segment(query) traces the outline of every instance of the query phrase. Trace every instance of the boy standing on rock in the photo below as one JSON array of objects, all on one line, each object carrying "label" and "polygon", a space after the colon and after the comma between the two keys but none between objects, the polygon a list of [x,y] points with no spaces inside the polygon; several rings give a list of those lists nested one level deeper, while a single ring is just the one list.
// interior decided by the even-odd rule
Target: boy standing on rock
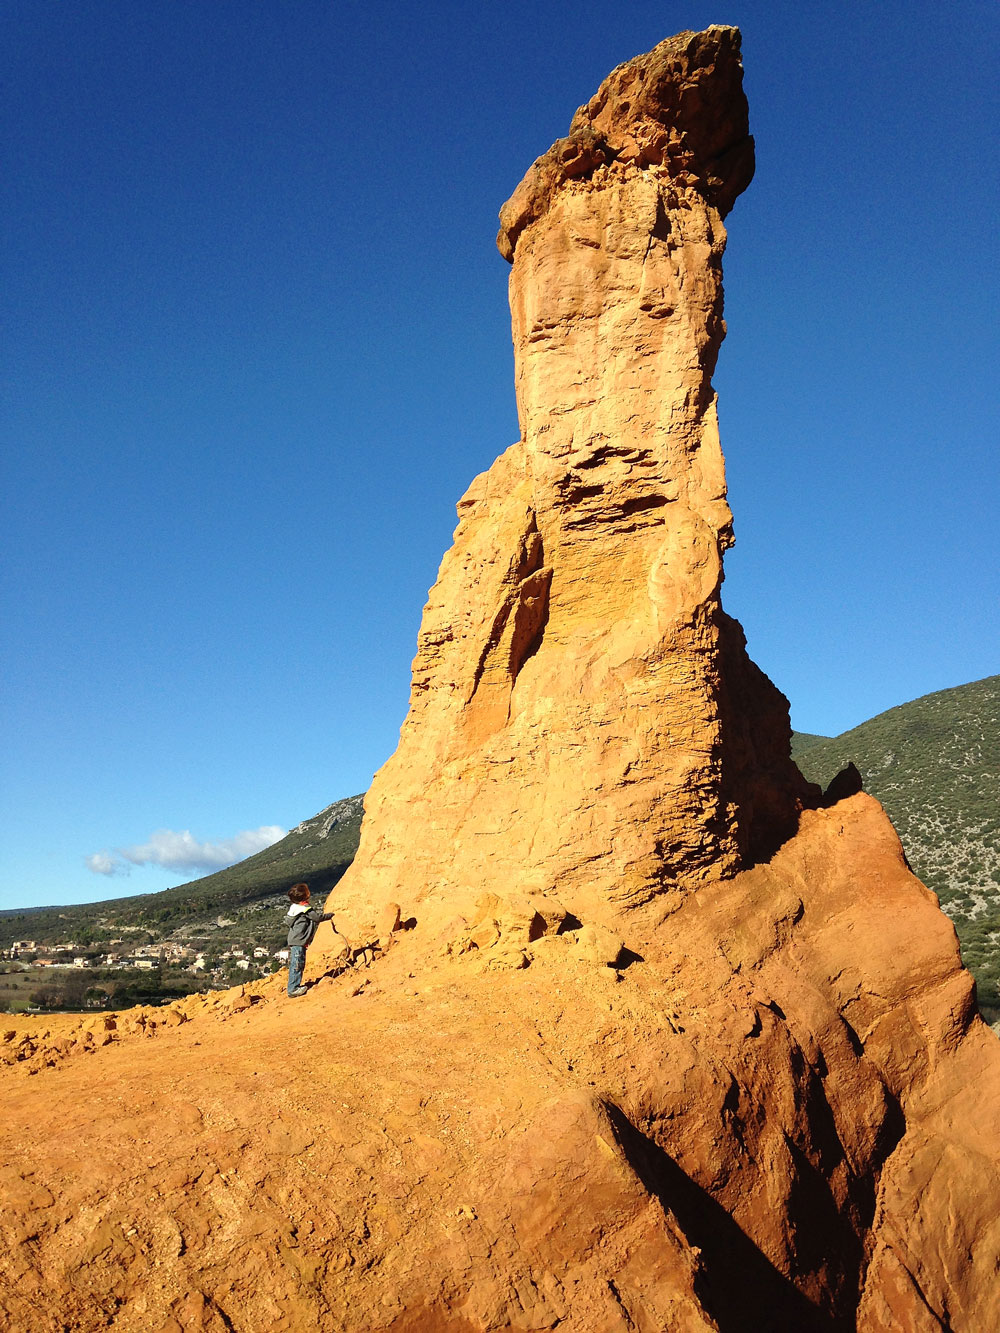
[{"label": "boy standing on rock", "polygon": [[303,983],[306,949],[313,939],[320,923],[332,920],[332,914],[322,914],[320,906],[310,907],[310,889],[306,883],[297,883],[290,888],[287,895],[291,903],[289,910],[284,919],[288,930],[287,940],[289,951],[288,995],[293,998],[305,995],[308,990]]}]

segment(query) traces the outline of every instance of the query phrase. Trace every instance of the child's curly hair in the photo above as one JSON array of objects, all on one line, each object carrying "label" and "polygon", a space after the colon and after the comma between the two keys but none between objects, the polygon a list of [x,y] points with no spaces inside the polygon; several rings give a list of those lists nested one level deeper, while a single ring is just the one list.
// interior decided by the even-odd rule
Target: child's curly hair
[{"label": "child's curly hair", "polygon": [[287,892],[287,896],[292,903],[300,903],[305,902],[310,895],[310,891],[308,885],[304,883],[297,883],[289,888]]}]

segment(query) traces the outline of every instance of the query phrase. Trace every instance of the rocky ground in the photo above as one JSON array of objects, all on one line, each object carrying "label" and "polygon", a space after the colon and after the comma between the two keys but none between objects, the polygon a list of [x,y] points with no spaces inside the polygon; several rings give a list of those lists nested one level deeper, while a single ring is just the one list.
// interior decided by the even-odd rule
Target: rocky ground
[{"label": "rocky ground", "polygon": [[[1000,1249],[994,1206],[1000,1130],[983,1099],[1000,1063],[1000,1046],[974,1015],[950,925],[897,857],[861,902],[843,903],[844,878],[868,870],[896,842],[876,803],[863,796],[805,817],[803,832],[767,866],[708,888],[666,919],[625,917],[626,936],[561,919],[554,903],[487,900],[481,917],[427,937],[419,921],[343,967],[332,936],[314,946],[309,995],[289,1001],[278,978],[158,1010],[8,1024],[4,1033],[1,1312],[8,1328],[159,1333],[277,1330],[570,1330],[957,1329],[980,1330],[997,1289],[986,1277]],[[949,1211],[959,1189],[969,1193],[961,1216]]]}]

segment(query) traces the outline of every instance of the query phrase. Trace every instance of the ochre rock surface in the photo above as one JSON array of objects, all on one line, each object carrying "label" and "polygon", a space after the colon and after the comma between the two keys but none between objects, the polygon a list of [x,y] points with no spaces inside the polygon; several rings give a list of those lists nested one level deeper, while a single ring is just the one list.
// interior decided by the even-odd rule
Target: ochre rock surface
[{"label": "ochre rock surface", "polygon": [[805,788],[789,758],[787,702],[746,657],[741,630],[721,611],[722,554],[733,538],[711,376],[723,336],[721,264],[726,235],[721,216],[752,176],[753,157],[735,28],[678,36],[615,71],[573,120],[570,135],[537,161],[502,212],[501,250],[513,259],[510,288],[521,439],[474,481],[459,505],[459,525],[422,618],[409,711],[397,750],[368,791],[360,852],[336,897],[362,916],[384,896],[407,902],[426,924],[469,909],[469,890],[518,888],[555,896],[581,920],[680,893],[756,859],[791,831]]},{"label": "ochre rock surface", "polygon": [[[277,978],[217,997],[105,1019],[8,1020],[1,1030],[3,1129],[0,1135],[0,1327],[33,1333],[112,1329],[119,1333],[307,1333],[474,1333],[561,1329],[572,1333],[826,1331],[973,1333],[1000,1327],[998,1191],[1000,1044],[978,1017],[950,923],[906,868],[899,843],[878,803],[862,794],[803,815],[799,832],[768,862],[690,894],[664,924],[654,906],[630,912],[621,924],[625,955],[610,968],[584,925],[540,934],[532,917],[513,940],[480,932],[482,947],[431,950],[420,926],[395,932],[368,968],[356,964],[288,1001]],[[517,918],[498,900],[491,905],[498,920]]]},{"label": "ochre rock surface", "polygon": [[615,72],[505,206],[500,246],[513,257],[512,296],[523,438],[472,486],[425,616],[401,747],[372,788],[358,862],[330,901],[348,945],[326,925],[310,952],[308,995],[287,1000],[281,977],[209,998],[115,1016],[0,1019],[0,1326],[26,1333],[502,1333],[812,1333],[980,1333],[1000,1327],[1000,1044],[980,1019],[951,924],[912,874],[882,807],[848,781],[821,800],[790,765],[785,701],[747,659],[738,627],[719,608],[721,557],[730,529],[709,376],[721,335],[721,216],[751,175],[735,30],[678,36]]}]

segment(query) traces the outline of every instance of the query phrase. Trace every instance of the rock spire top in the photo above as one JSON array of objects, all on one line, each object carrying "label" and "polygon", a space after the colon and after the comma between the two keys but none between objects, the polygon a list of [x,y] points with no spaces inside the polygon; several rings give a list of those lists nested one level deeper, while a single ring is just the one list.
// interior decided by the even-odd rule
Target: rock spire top
[{"label": "rock spire top", "polygon": [[618,66],[603,82],[595,95],[575,113],[568,134],[537,159],[501,211],[497,243],[502,255],[511,262],[518,238],[526,226],[544,215],[555,193],[565,182],[586,177],[601,167],[619,163],[650,169],[682,186],[696,186],[724,218],[754,173],[754,142],[749,132],[747,103],[742,89],[741,38],[737,27],[714,26],[702,32],[684,32],[663,41],[650,51]]}]

